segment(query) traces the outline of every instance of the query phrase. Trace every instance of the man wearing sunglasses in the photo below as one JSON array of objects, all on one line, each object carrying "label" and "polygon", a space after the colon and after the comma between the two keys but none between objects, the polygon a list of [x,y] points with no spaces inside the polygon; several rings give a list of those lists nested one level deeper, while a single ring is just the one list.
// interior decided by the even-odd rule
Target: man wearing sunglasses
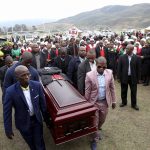
[{"label": "man wearing sunglasses", "polygon": [[97,132],[92,135],[91,148],[92,150],[96,150],[96,144],[97,142],[100,138],[100,134],[98,130],[98,128],[99,130],[105,121],[108,111],[108,107],[111,106],[113,110],[116,106],[115,88],[113,75],[111,70],[107,69],[107,63],[105,58],[103,57],[99,57],[96,61],[96,65],[97,69],[94,70],[87,73],[85,83],[85,98],[92,103],[97,107],[96,120],[95,120],[97,128]]}]

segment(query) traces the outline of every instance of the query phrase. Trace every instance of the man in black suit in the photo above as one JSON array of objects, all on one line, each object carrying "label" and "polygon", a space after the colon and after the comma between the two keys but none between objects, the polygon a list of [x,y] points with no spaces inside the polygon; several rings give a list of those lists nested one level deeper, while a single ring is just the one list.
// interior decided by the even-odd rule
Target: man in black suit
[{"label": "man in black suit", "polygon": [[78,56],[77,57],[73,57],[69,63],[67,75],[69,78],[73,83],[76,88],[77,88],[77,73],[79,64],[85,60],[86,54],[86,47],[82,46],[80,46],[79,49]]},{"label": "man in black suit", "polygon": [[127,96],[128,84],[129,84],[131,92],[131,107],[136,110],[139,110],[139,107],[137,105],[137,84],[139,80],[140,74],[140,65],[139,58],[135,55],[133,54],[134,46],[130,44],[128,44],[126,48],[126,54],[120,56],[118,64],[118,79],[121,83],[121,92],[122,104],[120,104],[120,107],[123,107],[127,105]]},{"label": "man in black suit", "polygon": [[11,56],[7,56],[5,59],[5,65],[4,66],[0,68],[0,81],[2,90],[3,92],[3,84],[5,75],[8,68],[12,66],[13,62],[13,60]]},{"label": "man in black suit", "polygon": [[67,54],[67,49],[64,47],[63,47],[61,48],[60,49],[59,53],[60,51],[60,55],[55,58],[54,61],[53,66],[56,67],[57,67],[62,70],[62,73],[67,74],[68,70],[68,67],[69,63],[72,58],[73,57]]},{"label": "man in black suit", "polygon": [[96,59],[96,54],[94,49],[90,49],[87,54],[87,59],[81,63],[80,64],[78,68],[77,77],[77,82],[78,90],[83,96],[85,92],[85,81],[86,73],[92,70],[96,69],[96,64],[95,57]]},{"label": "man in black suit", "polygon": [[40,49],[38,45],[38,43],[37,45],[36,43],[32,45],[32,56],[33,54],[32,61],[31,66],[32,66],[37,69],[43,68],[46,67],[47,63],[47,55],[43,52],[45,51],[40,51]]}]

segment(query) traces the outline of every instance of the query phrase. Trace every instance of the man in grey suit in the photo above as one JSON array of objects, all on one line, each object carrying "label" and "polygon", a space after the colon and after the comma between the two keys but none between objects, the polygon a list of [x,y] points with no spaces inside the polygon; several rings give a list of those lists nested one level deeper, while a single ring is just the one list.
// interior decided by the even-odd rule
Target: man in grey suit
[{"label": "man in grey suit", "polygon": [[85,81],[86,73],[92,70],[95,70],[96,68],[96,64],[95,57],[96,59],[96,54],[94,49],[92,49],[88,51],[87,54],[87,59],[81,63],[80,64],[78,68],[77,78],[77,82],[78,90],[84,97],[85,91]]}]

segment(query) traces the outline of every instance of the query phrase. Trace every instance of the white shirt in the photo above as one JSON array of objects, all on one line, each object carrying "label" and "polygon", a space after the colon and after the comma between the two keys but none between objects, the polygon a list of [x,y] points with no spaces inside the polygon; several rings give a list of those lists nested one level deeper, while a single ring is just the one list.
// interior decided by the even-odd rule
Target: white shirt
[{"label": "white shirt", "polygon": [[30,116],[33,116],[34,114],[33,104],[32,104],[31,100],[30,89],[26,90],[23,90],[23,93],[27,102],[29,108]]},{"label": "white shirt", "polygon": [[79,60],[82,62],[85,61],[85,57],[84,59],[80,57],[79,56]]},{"label": "white shirt", "polygon": [[89,62],[91,70],[91,71],[96,70],[97,66],[96,68],[96,62],[94,60],[94,63]]},{"label": "white shirt", "polygon": [[129,56],[128,54],[129,65],[128,70],[128,76],[132,75],[131,74],[131,68],[130,64],[132,56],[133,55]]},{"label": "white shirt", "polygon": [[99,89],[98,100],[102,100],[106,98],[106,87],[105,78],[104,74],[100,75],[99,73],[97,74],[98,80]]}]

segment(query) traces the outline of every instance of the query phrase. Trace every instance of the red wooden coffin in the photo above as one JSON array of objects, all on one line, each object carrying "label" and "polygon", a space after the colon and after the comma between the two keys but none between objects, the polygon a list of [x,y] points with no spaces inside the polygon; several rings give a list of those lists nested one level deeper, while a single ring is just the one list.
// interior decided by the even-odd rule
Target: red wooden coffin
[{"label": "red wooden coffin", "polygon": [[89,134],[96,131],[96,127],[94,123],[95,117],[96,108],[83,97],[68,81],[65,81],[62,79],[58,80],[55,80],[46,86],[44,88],[49,113],[50,113],[52,123],[51,132],[55,142],[57,144],[63,143]]}]

